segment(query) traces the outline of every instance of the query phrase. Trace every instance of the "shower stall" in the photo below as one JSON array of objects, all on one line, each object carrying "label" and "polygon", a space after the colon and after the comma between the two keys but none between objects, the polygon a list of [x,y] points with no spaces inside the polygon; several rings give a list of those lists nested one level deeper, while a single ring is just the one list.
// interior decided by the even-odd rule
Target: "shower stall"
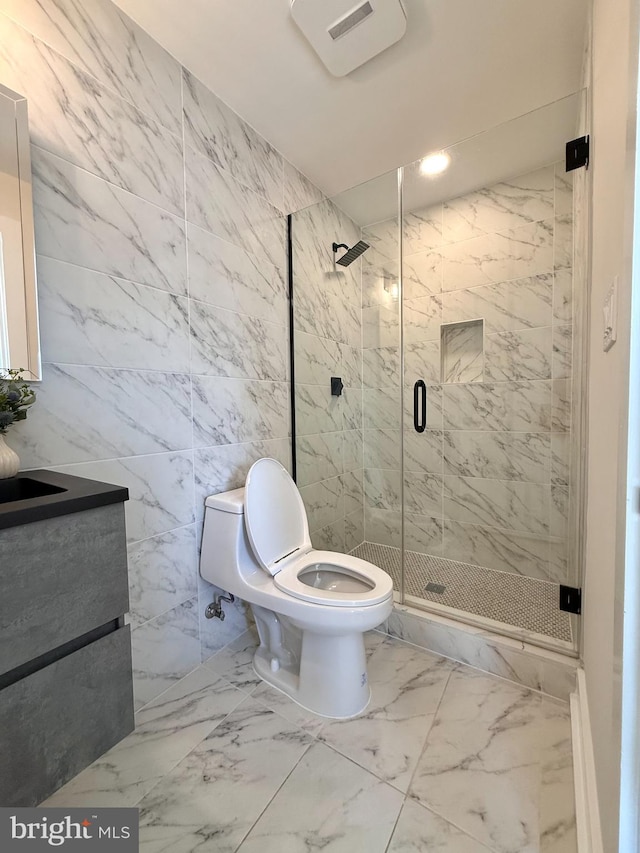
[{"label": "shower stall", "polygon": [[580,588],[587,284],[588,213],[586,168],[567,169],[567,143],[586,134],[586,93],[579,92],[438,152],[437,161],[417,161],[294,214],[290,220],[290,258],[294,474],[307,509],[314,547],[351,552],[382,567],[392,576],[398,602],[567,654],[577,653]]}]

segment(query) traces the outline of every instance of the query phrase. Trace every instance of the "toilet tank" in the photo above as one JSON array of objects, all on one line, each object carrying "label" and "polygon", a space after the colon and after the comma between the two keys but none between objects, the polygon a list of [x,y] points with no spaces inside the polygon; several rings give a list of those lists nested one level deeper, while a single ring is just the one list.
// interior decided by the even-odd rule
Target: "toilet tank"
[{"label": "toilet tank", "polygon": [[234,593],[239,588],[239,575],[245,571],[255,571],[253,556],[249,552],[244,523],[244,488],[208,496],[205,501],[205,516],[200,561],[200,574],[204,580],[226,591]]}]

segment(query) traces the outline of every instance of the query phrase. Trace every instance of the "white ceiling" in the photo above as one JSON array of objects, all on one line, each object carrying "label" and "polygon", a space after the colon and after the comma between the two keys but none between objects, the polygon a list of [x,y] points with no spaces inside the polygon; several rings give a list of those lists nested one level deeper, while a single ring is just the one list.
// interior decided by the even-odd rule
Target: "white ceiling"
[{"label": "white ceiling", "polygon": [[115,0],[118,5],[330,196],[428,153],[447,146],[576,91],[580,85],[588,0],[402,0],[407,14],[407,33],[398,43],[346,77],[334,78],[325,68],[289,16],[290,0]]}]

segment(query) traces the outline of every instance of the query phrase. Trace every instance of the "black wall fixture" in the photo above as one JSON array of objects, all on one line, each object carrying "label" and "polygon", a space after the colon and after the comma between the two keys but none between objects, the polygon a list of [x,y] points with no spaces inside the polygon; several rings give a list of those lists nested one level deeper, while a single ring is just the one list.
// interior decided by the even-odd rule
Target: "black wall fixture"
[{"label": "black wall fixture", "polygon": [[340,377],[331,377],[331,396],[341,396],[344,386],[342,381]]}]

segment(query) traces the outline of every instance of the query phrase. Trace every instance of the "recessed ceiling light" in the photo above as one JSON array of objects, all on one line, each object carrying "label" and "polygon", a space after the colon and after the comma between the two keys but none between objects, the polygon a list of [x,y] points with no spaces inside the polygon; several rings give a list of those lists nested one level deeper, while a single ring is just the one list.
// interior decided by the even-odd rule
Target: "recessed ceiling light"
[{"label": "recessed ceiling light", "polygon": [[445,171],[450,164],[450,156],[444,152],[439,152],[437,153],[431,154],[422,159],[420,163],[420,173],[427,176],[431,176],[439,174]]}]

